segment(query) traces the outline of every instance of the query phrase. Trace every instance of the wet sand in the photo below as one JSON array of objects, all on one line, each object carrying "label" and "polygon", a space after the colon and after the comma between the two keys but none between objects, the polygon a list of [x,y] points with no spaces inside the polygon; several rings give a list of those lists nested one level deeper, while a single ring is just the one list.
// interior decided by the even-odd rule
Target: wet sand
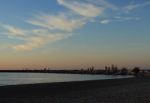
[{"label": "wet sand", "polygon": [[130,78],[126,79],[108,80],[98,80],[92,81],[76,82],[56,83],[45,83],[37,84],[9,86],[1,86],[0,89],[0,103],[150,103],[150,78]]}]

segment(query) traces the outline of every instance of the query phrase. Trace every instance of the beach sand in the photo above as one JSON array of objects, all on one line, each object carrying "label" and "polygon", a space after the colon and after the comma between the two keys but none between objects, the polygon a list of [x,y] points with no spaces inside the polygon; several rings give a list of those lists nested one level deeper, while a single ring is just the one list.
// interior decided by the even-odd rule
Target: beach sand
[{"label": "beach sand", "polygon": [[56,83],[49,83],[33,84],[27,85],[7,86],[1,86],[0,89],[0,103],[150,103],[150,78],[129,78],[127,79],[106,80],[85,81],[83,82],[76,82]]}]

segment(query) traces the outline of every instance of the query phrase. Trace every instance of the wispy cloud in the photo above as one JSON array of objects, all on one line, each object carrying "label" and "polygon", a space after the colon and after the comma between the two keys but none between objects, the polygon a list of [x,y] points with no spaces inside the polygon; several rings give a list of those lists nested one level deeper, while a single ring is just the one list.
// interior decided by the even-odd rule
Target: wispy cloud
[{"label": "wispy cloud", "polygon": [[114,10],[118,10],[118,7],[114,5],[113,4],[108,2],[105,0],[86,0],[93,4],[94,4],[98,6],[102,6],[101,7],[110,9]]},{"label": "wispy cloud", "polygon": [[115,16],[112,18],[116,21],[125,21],[132,20],[137,21],[135,20],[140,20],[140,18],[139,17],[135,17],[123,16]]},{"label": "wispy cloud", "polygon": [[7,34],[9,36],[22,37],[23,37],[28,33],[24,30],[13,26],[7,25],[2,25],[2,26],[7,32],[4,33]]},{"label": "wispy cloud", "polygon": [[62,5],[76,13],[82,16],[89,17],[95,17],[101,14],[102,13],[103,13],[104,8],[103,7],[99,7],[95,5],[90,3],[84,2],[80,1],[82,2],[78,2],[75,0],[57,0],[60,5]]},{"label": "wispy cloud", "polygon": [[[103,7],[99,7],[91,3],[78,1],[72,0],[73,1],[62,0],[58,0],[58,2],[61,6],[62,5],[68,9],[67,14],[66,12],[62,12],[54,15],[55,14],[38,14],[33,18],[26,20],[26,23],[35,27],[37,29],[22,29],[12,26],[6,25],[8,26],[4,26],[5,30],[8,35],[14,37],[19,40],[23,40],[23,43],[15,45],[12,46],[13,49],[21,51],[30,51],[36,48],[38,48],[43,46],[51,42],[52,42],[64,39],[70,36],[71,36],[72,32],[83,27],[83,26],[93,18],[98,16],[102,13],[104,9]],[[70,16],[70,11],[72,12]]]},{"label": "wispy cloud", "polygon": [[[102,24],[108,24],[115,21],[122,21],[138,19],[139,18],[128,17],[130,16],[123,17],[122,15],[116,16],[115,17],[116,12],[120,12],[118,7],[110,3],[105,0],[57,0],[57,3],[62,6],[66,8],[66,11],[53,14],[41,14],[41,13],[34,15],[35,16],[24,21],[28,24],[27,25],[34,26],[34,29],[30,28],[31,29],[19,28],[15,26],[6,25],[2,25],[5,31],[5,35],[6,33],[8,37],[13,37],[17,39],[17,40],[21,40],[22,42],[12,45],[12,48],[19,51],[30,51],[36,48],[39,48],[44,46],[52,42],[58,41],[64,39],[65,39],[71,36],[75,30],[80,29],[84,26],[89,22],[93,21],[94,22],[99,22]],[[133,5],[129,5],[124,8],[123,9],[127,11],[130,11],[136,8],[148,5],[150,4],[150,2],[145,2],[147,3]],[[104,15],[102,14],[107,15],[107,9],[112,10],[110,11],[115,12],[108,16],[102,16]]]},{"label": "wispy cloud", "polygon": [[13,46],[14,49],[20,51],[30,51],[36,48],[42,47],[43,46],[50,42],[54,42],[60,40],[61,40],[68,37],[69,35],[56,34],[53,34],[49,35],[42,35],[29,38],[28,39],[24,44],[21,44]]},{"label": "wispy cloud", "polygon": [[128,13],[133,10],[138,8],[150,5],[150,1],[148,1],[143,3],[137,4],[131,3],[124,8],[125,12]]},{"label": "wispy cloud", "polygon": [[14,38],[18,40],[22,40],[23,43],[13,45],[12,43],[11,47],[14,49],[18,51],[30,51],[36,48],[39,48],[51,42],[53,42],[64,39],[72,35],[68,33],[52,33],[50,30],[46,29],[34,29],[28,30],[22,29],[12,26],[8,25],[4,25],[3,28],[6,30],[5,35],[6,33],[8,37]]},{"label": "wispy cloud", "polygon": [[111,22],[111,20],[105,19],[106,20],[101,20],[100,23],[103,24],[107,24]]},{"label": "wispy cloud", "polygon": [[70,32],[76,29],[81,27],[86,23],[84,19],[80,19],[70,18],[66,15],[62,14],[56,15],[42,14],[44,15],[40,15],[36,16],[36,18],[28,20],[26,21],[29,23],[35,26],[40,26],[38,27],[45,28],[51,30],[59,30],[66,31]]},{"label": "wispy cloud", "polygon": [[100,20],[100,23],[103,24],[108,24],[112,22],[119,22],[132,21],[130,20],[135,21],[140,20],[140,18],[138,17],[127,17],[129,16],[125,17],[119,16],[115,16],[110,18]]}]

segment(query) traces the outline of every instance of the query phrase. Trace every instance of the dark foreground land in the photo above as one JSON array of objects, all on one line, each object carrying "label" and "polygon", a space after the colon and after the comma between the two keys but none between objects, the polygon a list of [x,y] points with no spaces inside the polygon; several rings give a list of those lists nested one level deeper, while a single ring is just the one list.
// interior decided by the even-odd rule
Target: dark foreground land
[{"label": "dark foreground land", "polygon": [[11,86],[4,86],[0,87],[0,103],[150,103],[150,78],[132,78],[128,79],[108,80],[93,81],[79,82],[58,83],[54,83],[36,84],[29,85]]}]

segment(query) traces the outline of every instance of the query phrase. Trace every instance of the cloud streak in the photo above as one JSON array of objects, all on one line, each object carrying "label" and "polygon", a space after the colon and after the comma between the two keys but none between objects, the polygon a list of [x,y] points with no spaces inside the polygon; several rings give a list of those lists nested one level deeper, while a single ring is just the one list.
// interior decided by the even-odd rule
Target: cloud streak
[{"label": "cloud streak", "polygon": [[110,20],[106,19],[99,22],[102,24],[108,24],[112,21]]},{"label": "cloud streak", "polygon": [[71,36],[71,34],[65,33],[52,33],[50,30],[46,29],[35,29],[27,30],[18,28],[13,26],[8,25],[4,25],[6,26],[3,26],[6,30],[5,34],[9,35],[7,36],[18,40],[20,40],[24,43],[17,44],[15,45],[11,45],[12,48],[18,51],[30,51],[36,48],[39,48],[51,42],[53,42],[64,39],[70,36]]},{"label": "cloud streak", "polygon": [[96,17],[97,17],[103,13],[105,8],[101,6],[101,7],[98,6],[89,2],[84,2],[72,0],[73,1],[67,0],[57,0],[58,4],[59,4],[67,8],[68,9],[67,13],[63,12],[56,14],[39,14],[34,16],[36,17],[26,20],[26,24],[34,26],[37,29],[21,29],[17,27],[7,25],[2,27],[5,29],[7,35],[15,38],[22,41],[20,44],[16,44],[12,46],[12,48],[18,51],[30,51],[36,48],[39,48],[46,45],[46,44],[64,39],[70,36],[76,30],[81,28],[88,22],[92,19]]},{"label": "cloud streak", "polygon": [[102,6],[101,7],[110,9],[114,10],[118,10],[118,7],[114,5],[113,4],[108,2],[105,0],[86,0],[93,4],[94,4],[98,6]]},{"label": "cloud streak", "polygon": [[25,30],[15,27],[8,25],[4,25],[2,26],[7,32],[4,33],[10,36],[20,37],[24,37],[25,36],[27,32]]},{"label": "cloud streak", "polygon": [[33,50],[34,47],[34,49],[37,48],[42,47],[43,46],[50,42],[54,42],[60,40],[61,40],[68,37],[69,35],[56,34],[52,34],[50,35],[45,35],[33,37],[29,38],[26,42],[26,43],[13,46],[14,49],[18,51],[29,51]]},{"label": "cloud streak", "polygon": [[72,0],[57,0],[60,5],[62,5],[71,10],[75,13],[85,17],[95,17],[103,13],[104,8],[100,7],[97,6],[86,2],[87,3],[83,2],[78,2],[74,0],[70,1]]},{"label": "cloud streak", "polygon": [[132,3],[128,5],[124,8],[125,12],[128,13],[133,10],[139,8],[150,5],[150,1],[149,1],[147,2],[146,2],[138,4],[134,4]]},{"label": "cloud streak", "polygon": [[36,18],[29,20],[27,20],[27,22],[35,26],[36,26],[47,29],[52,30],[60,30],[68,32],[70,32],[81,27],[86,23],[85,20],[81,19],[74,19],[70,18],[63,14],[55,15],[50,15],[46,14],[44,15],[40,15],[36,16]]}]

